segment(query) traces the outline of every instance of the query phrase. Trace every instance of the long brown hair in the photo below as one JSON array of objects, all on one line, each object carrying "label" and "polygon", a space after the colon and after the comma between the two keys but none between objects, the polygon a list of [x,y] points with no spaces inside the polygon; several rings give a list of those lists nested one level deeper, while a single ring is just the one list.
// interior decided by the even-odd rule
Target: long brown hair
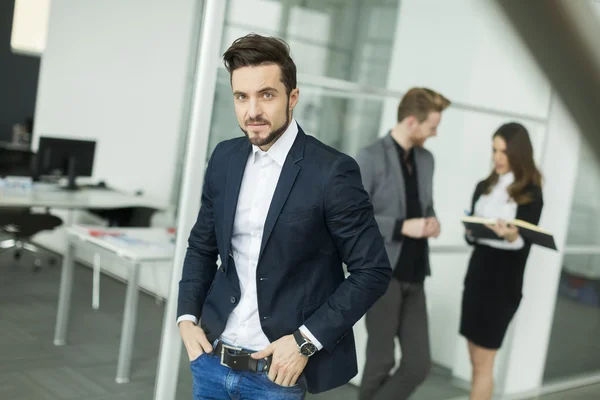
[{"label": "long brown hair", "polygon": [[[503,125],[494,133],[493,138],[500,137],[506,142],[506,152],[510,166],[515,178],[514,182],[507,188],[509,195],[518,204],[527,204],[533,200],[532,196],[531,185],[536,186],[541,189],[542,185],[542,175],[536,166],[534,161],[532,144],[527,129],[519,123],[512,122]],[[484,182],[485,192],[489,194],[498,181],[499,177],[494,168],[491,173]]]}]

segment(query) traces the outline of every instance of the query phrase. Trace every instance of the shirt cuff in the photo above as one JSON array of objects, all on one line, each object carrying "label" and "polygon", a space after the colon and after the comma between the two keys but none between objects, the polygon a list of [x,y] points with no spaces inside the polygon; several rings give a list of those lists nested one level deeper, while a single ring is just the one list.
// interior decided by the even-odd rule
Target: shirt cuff
[{"label": "shirt cuff", "polygon": [[312,334],[305,325],[304,325],[299,328],[299,330],[318,348],[316,349],[320,350],[324,347],[323,346]]},{"label": "shirt cuff", "polygon": [[398,219],[396,222],[393,234],[393,240],[396,241],[401,241],[404,239],[404,235],[402,234],[402,230],[405,219]]},{"label": "shirt cuff", "polygon": [[521,235],[519,235],[517,239],[513,243],[506,241],[509,245],[511,249],[515,249],[518,250],[522,249],[525,245],[525,243]]},{"label": "shirt cuff", "polygon": [[198,320],[195,316],[188,314],[184,314],[177,319],[177,324],[178,326],[180,322],[185,321],[192,321],[197,326]]}]

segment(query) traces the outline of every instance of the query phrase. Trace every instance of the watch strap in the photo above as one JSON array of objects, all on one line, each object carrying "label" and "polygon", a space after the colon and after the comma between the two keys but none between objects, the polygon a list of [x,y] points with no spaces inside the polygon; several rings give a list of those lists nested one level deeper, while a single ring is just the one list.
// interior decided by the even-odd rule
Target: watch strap
[{"label": "watch strap", "polygon": [[299,347],[306,342],[307,342],[307,338],[306,340],[300,331],[301,330],[296,330],[293,334],[294,337],[298,346]]}]

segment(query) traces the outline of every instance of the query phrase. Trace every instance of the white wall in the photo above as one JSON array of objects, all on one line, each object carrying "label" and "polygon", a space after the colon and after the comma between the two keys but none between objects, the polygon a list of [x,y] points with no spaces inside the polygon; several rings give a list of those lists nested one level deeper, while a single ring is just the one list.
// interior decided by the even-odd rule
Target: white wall
[{"label": "white wall", "polygon": [[[451,2],[440,0],[404,0],[398,11],[397,29],[387,89],[404,92],[413,86],[426,86],[440,92],[459,105],[449,109],[444,113],[438,136],[425,144],[436,156],[436,170],[434,180],[434,193],[437,213],[442,225],[442,236],[430,243],[434,246],[440,245],[463,246],[463,229],[459,220],[464,210],[468,208],[475,184],[489,173],[491,166],[491,136],[502,123],[513,120],[523,123],[531,134],[537,161],[541,162],[546,138],[546,120],[549,116],[551,87],[502,14],[493,3],[474,0]],[[470,369],[464,340],[458,333],[462,284],[466,270],[469,254],[433,253],[432,258],[432,276],[426,282],[433,362],[452,370],[455,377],[470,381]],[[394,126],[399,99],[390,99],[385,103],[381,126]],[[359,324],[356,328],[359,344],[363,349],[366,337],[363,326]],[[491,109],[493,113],[462,108],[461,105]],[[534,117],[530,119],[514,118],[510,113]],[[499,358],[500,365],[507,355],[501,354]]]},{"label": "white wall", "polygon": [[[194,29],[199,17],[198,0],[186,0],[167,2],[156,0],[110,0],[91,2],[71,0],[52,0],[46,48],[42,59],[36,109],[34,148],[38,147],[36,138],[44,135],[97,140],[93,181],[104,180],[110,186],[127,192],[142,191],[147,195],[168,204],[171,200],[182,123],[188,116],[184,115],[186,96],[193,71],[189,67],[193,57]],[[142,271],[140,278],[143,287],[163,297],[167,297],[170,272],[170,265],[150,266]],[[65,248],[64,228],[36,236],[35,241],[61,254]],[[118,264],[107,260],[102,266],[119,277],[126,277],[126,271]],[[101,222],[85,213],[76,213],[73,222],[88,223]],[[81,254],[82,260],[90,262],[93,255]],[[57,210],[53,212],[67,219],[67,213]],[[203,174],[203,164],[198,167],[198,174]]]},{"label": "white wall", "polygon": [[83,2],[72,0],[52,0],[46,50],[42,59],[36,111],[35,136],[54,135],[70,138],[87,138],[97,140],[94,174],[96,180],[106,180],[108,184],[127,191],[142,190],[146,194],[161,200],[170,201],[184,102],[193,29],[196,17],[194,0],[167,2],[159,0],[109,0],[98,2]]},{"label": "white wall", "polygon": [[[550,87],[531,57],[509,25],[505,17],[493,2],[470,0],[451,2],[440,0],[409,0],[401,2],[398,12],[397,34],[393,54],[393,62],[389,77],[388,88],[404,91],[412,86],[428,86],[446,95],[453,101],[476,106],[482,106],[504,111],[541,117],[547,117],[549,103]],[[383,118],[388,123],[395,120],[397,102],[392,102],[387,105]]]}]

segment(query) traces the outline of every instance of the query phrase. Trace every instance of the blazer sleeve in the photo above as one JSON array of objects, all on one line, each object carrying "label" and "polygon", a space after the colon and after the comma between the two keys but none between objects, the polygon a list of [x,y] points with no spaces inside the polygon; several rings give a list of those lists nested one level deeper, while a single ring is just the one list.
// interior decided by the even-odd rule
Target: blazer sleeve
[{"label": "blazer sleeve", "polygon": [[305,325],[323,346],[325,350],[331,352],[353,326],[386,291],[392,274],[392,270],[384,246],[384,242],[374,218],[373,208],[364,189],[358,164],[350,157],[343,155],[337,159],[329,172],[324,184],[324,208],[327,227],[350,274],[326,302],[305,321]]},{"label": "blazer sleeve", "polygon": [[[377,174],[376,174],[374,155],[366,149],[362,149],[356,157],[356,161],[360,168],[360,174],[362,178],[362,183],[370,198],[372,198],[374,192]],[[375,219],[379,229],[386,242],[390,242],[399,239],[398,235],[398,231],[401,230],[401,225],[397,226],[403,221],[399,221],[396,217],[387,215],[375,214]]]},{"label": "blazer sleeve", "polygon": [[540,220],[543,206],[543,196],[541,188],[536,186],[531,188],[532,201],[526,204],[519,205],[517,209],[516,219],[519,219],[530,223],[538,226]]},{"label": "blazer sleeve", "polygon": [[195,223],[189,235],[188,244],[183,266],[182,277],[179,283],[178,306],[177,317],[187,314],[195,316],[199,320],[206,295],[213,281],[217,268],[218,250],[214,224],[212,179],[213,161],[220,146],[216,146],[206,169],[201,198],[201,206]]},{"label": "blazer sleeve", "polygon": [[[482,181],[477,184],[474,192],[472,196],[470,211],[470,215],[474,215],[475,211],[475,205],[477,201],[483,192],[484,186],[484,182]],[[469,245],[474,245],[476,242],[472,238],[465,234],[465,239]]]}]

